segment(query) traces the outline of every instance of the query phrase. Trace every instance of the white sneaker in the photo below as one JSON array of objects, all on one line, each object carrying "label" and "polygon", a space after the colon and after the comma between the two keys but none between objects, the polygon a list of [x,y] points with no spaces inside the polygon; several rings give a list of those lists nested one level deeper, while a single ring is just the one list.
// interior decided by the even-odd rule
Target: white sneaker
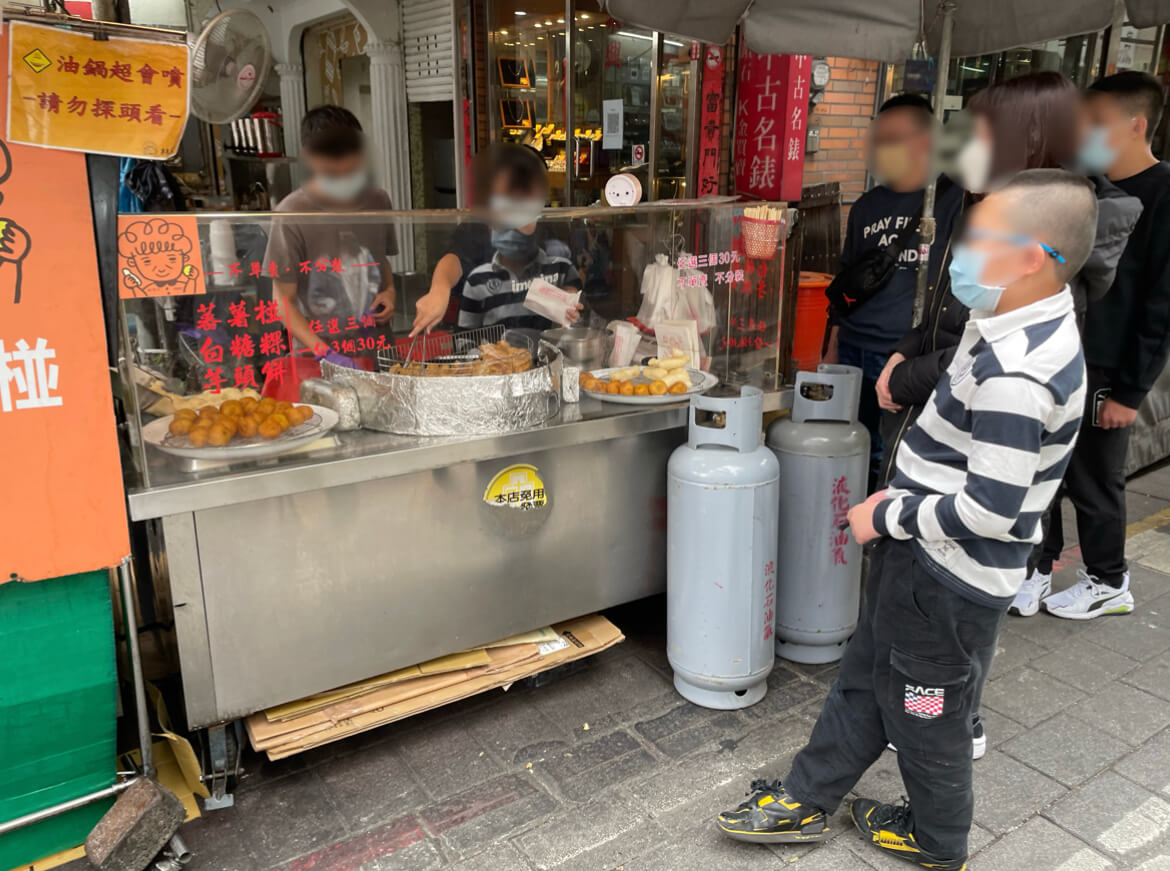
[{"label": "white sneaker", "polygon": [[1044,609],[1055,616],[1068,619],[1087,620],[1105,615],[1132,613],[1135,603],[1129,588],[1129,572],[1125,574],[1120,589],[1101,584],[1096,576],[1090,575],[1083,570],[1078,570],[1078,579],[1071,587],[1047,597],[1042,602]]},{"label": "white sneaker", "polygon": [[1041,600],[1048,596],[1051,591],[1051,573],[1042,573],[1034,569],[1024,582],[1009,609],[1009,613],[1016,616],[1027,617],[1035,615],[1040,609]]}]

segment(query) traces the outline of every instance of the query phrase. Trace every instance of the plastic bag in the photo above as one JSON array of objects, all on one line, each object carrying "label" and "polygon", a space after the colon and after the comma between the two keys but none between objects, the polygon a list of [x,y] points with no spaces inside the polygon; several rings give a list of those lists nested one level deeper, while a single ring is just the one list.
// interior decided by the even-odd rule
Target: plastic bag
[{"label": "plastic bag", "polygon": [[672,319],[676,300],[676,293],[678,277],[678,270],[671,266],[666,256],[660,254],[655,256],[654,262],[646,266],[643,275],[641,290],[642,301],[636,317],[639,322],[651,328],[659,321]]}]

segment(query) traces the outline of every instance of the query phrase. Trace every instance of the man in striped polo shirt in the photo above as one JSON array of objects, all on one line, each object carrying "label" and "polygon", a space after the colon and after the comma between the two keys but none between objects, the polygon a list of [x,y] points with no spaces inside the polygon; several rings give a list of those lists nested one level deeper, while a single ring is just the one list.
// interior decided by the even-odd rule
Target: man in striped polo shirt
[{"label": "man in striped polo shirt", "polygon": [[855,826],[879,849],[924,867],[953,871],[964,868],[973,810],[971,717],[1004,614],[1023,581],[1028,553],[1040,536],[1040,517],[1056,492],[1078,432],[1085,403],[1084,364],[1068,280],[1081,268],[1094,243],[1097,205],[1092,185],[1079,175],[1057,170],[1027,170],[976,206],[950,266],[953,294],[973,311],[953,361],[898,450],[893,485],[850,510],[849,524],[859,543],[874,540],[863,613],[811,737],[782,783],[755,782],[747,802],[719,817],[718,826],[734,838],[765,842],[809,842],[828,836],[828,818],[890,741],[895,745],[909,803],[898,806],[857,798],[849,810]]}]

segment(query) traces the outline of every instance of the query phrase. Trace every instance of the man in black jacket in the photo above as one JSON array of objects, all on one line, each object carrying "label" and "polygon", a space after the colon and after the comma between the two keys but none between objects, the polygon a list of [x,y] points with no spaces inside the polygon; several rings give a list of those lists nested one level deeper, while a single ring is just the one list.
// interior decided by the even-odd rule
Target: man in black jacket
[{"label": "man in black jacket", "polygon": [[[1134,605],[1124,551],[1126,519],[1124,467],[1130,432],[1139,406],[1170,358],[1170,166],[1154,157],[1149,144],[1162,112],[1163,94],[1159,81],[1146,73],[1127,71],[1099,80],[1089,89],[1088,104],[1095,126],[1082,153],[1084,163],[1098,162],[1113,185],[1142,202],[1143,210],[1123,252],[1112,287],[1102,298],[1088,301],[1083,340],[1088,376],[1088,402],[1081,434],[1064,479],[1064,490],[1076,509],[1080,545],[1085,566],[1073,586],[1042,599],[1044,610],[1063,618],[1085,620],[1104,615],[1132,613]],[[1051,584],[1052,563],[1064,548],[1059,505],[1055,503],[1040,562],[1028,580],[1038,599]]]}]

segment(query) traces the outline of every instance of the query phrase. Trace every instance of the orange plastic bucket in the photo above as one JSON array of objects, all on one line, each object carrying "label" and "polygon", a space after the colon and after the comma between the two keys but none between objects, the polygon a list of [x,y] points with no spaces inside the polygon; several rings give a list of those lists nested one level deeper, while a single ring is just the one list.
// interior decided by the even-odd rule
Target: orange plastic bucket
[{"label": "orange plastic bucket", "polygon": [[793,344],[793,356],[797,370],[815,370],[821,359],[821,351],[827,320],[828,301],[824,292],[833,279],[832,275],[816,272],[802,271],[799,276]]}]

